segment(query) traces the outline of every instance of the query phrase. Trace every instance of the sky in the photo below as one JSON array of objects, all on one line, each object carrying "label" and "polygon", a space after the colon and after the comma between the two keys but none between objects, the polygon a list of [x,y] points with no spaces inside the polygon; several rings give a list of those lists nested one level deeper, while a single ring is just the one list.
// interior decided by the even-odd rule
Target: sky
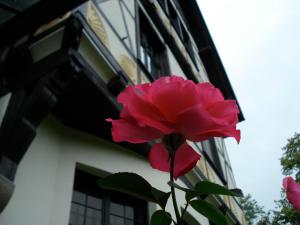
[{"label": "sky", "polygon": [[282,154],[282,147],[287,143],[287,139],[293,136],[295,132],[300,132],[300,37],[300,0],[197,0],[209,30],[227,73],[246,120],[238,125],[242,135],[240,145],[232,139],[227,138],[226,143],[237,185],[245,194],[250,193],[258,203],[268,209],[274,209],[274,200],[280,199],[280,192],[283,177],[279,159]]}]

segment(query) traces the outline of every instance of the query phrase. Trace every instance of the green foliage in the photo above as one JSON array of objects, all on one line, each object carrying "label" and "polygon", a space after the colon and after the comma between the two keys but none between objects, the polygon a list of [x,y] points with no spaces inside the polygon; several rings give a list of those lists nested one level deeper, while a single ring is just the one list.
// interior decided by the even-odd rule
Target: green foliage
[{"label": "green foliage", "polygon": [[257,225],[278,225],[280,224],[274,223],[273,224],[271,220],[272,216],[270,211],[267,212],[263,214],[265,215],[262,215],[257,223]]},{"label": "green foliage", "polygon": [[98,185],[104,189],[112,190],[121,192],[141,199],[159,204],[163,209],[165,208],[167,201],[170,195],[170,192],[166,193],[159,190],[153,187],[142,177],[134,173],[121,172],[123,173],[118,173],[110,175],[98,181]]},{"label": "green foliage", "polygon": [[242,197],[243,195],[240,189],[232,189],[230,190],[223,186],[207,181],[200,181],[196,184],[194,189],[190,189],[184,188],[173,182],[169,182],[168,184],[176,188],[185,192],[186,192],[186,198],[187,202],[196,197],[204,198],[209,195],[213,194],[214,195],[225,195],[238,197]]},{"label": "green foliage", "polygon": [[170,225],[172,221],[171,216],[169,213],[162,210],[157,210],[159,211],[154,212],[151,217],[150,225]]},{"label": "green foliage", "polygon": [[292,138],[288,139],[288,143],[282,149],[284,152],[280,160],[281,161],[282,169],[284,175],[290,175],[294,173],[296,174],[296,178],[297,182],[300,182],[300,134],[296,132]]},{"label": "green foliage", "polygon": [[[293,137],[289,139],[286,145],[281,149],[284,151],[282,156],[280,160],[282,167],[282,171],[284,175],[289,175],[296,174],[296,182],[300,182],[300,133],[295,133]],[[282,189],[281,196],[281,200],[275,201],[276,205],[276,210],[273,211],[272,225],[277,225],[275,224],[284,225],[292,225],[300,223],[300,213],[293,209],[293,208],[286,198],[286,193]]]},{"label": "green foliage", "polygon": [[[207,181],[200,181],[195,185],[194,189],[190,189],[182,187],[175,183],[171,181],[167,183],[172,187],[176,188],[186,193],[186,201],[198,212],[206,217],[213,222],[218,225],[226,225],[227,223],[226,219],[222,213],[214,206],[207,202],[198,198],[204,199],[209,195],[224,195],[240,197],[243,195],[240,189],[234,189],[230,190],[223,186]],[[199,200],[191,200],[197,197]]]},{"label": "green foliage", "polygon": [[[97,181],[98,184],[101,188],[111,190],[118,191],[144,200],[153,202],[158,204],[164,209],[169,198],[170,194],[159,190],[153,187],[142,177],[134,173],[123,172],[110,175]],[[193,198],[207,196],[212,194],[215,195],[220,195],[241,196],[242,194],[239,189],[229,190],[226,188],[217,184],[206,181],[201,181],[196,184],[194,189],[184,188],[171,181],[167,184],[171,186],[186,192],[187,205],[190,204],[194,209],[217,225],[227,225],[226,217],[216,207],[205,201],[200,199],[196,200],[192,200]],[[163,210],[159,210],[151,216],[151,225],[169,225],[173,222],[170,214]],[[181,224],[183,221],[183,216],[186,209],[185,208],[178,223]]]},{"label": "green foliage", "polygon": [[293,208],[286,198],[284,191],[282,191],[281,195],[281,199],[277,201],[275,201],[276,205],[276,210],[273,211],[273,213],[272,224],[287,225],[292,225],[299,224],[300,222],[300,213],[299,213],[293,209]]},{"label": "green foliage", "polygon": [[195,191],[198,195],[202,194],[207,195],[213,194],[218,195],[226,195],[231,196],[242,197],[243,195],[240,189],[234,189],[230,190],[223,186],[207,181],[199,181],[195,186]]},{"label": "green foliage", "polygon": [[[241,203],[244,209],[245,216],[247,221],[249,225],[293,225],[300,224],[300,213],[293,209],[292,205],[287,201],[285,192],[282,188],[281,195],[281,200],[275,201],[276,205],[276,209],[268,212],[264,212],[262,207],[258,205],[256,201],[249,195],[241,199]],[[296,181],[300,184],[300,133],[295,133],[293,137],[288,140],[286,145],[282,148],[283,154],[280,160],[282,167],[282,171],[283,175],[296,175]]]},{"label": "green foliage", "polygon": [[249,194],[248,194],[244,197],[239,199],[242,206],[244,212],[245,218],[248,224],[249,225],[253,225],[265,215],[265,211],[264,211],[262,206],[259,206],[256,200],[252,198],[253,197]]},{"label": "green foliage", "polygon": [[203,200],[194,200],[190,202],[190,205],[198,212],[206,217],[215,224],[218,225],[227,225],[227,221],[225,216],[216,208],[214,206]]}]

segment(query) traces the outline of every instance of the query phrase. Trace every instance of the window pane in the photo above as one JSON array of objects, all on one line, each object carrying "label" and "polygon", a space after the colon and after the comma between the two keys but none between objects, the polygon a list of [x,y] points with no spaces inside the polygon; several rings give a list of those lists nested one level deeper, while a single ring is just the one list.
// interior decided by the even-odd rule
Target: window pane
[{"label": "window pane", "polygon": [[166,57],[164,44],[161,41],[159,37],[154,30],[146,17],[143,13],[144,12],[139,11],[140,20],[141,42],[142,48],[140,49],[141,51],[141,59],[143,58],[146,60],[142,60],[144,65],[147,70],[152,76],[153,79],[155,79],[160,76],[159,75],[168,73],[167,59]]},{"label": "window pane", "polygon": [[147,53],[147,68],[150,73],[151,73],[152,69],[151,71],[151,58]]},{"label": "window pane", "polygon": [[142,46],[140,47],[141,53],[141,57],[140,55],[141,60],[145,66],[146,63],[145,56],[145,51],[143,47]]},{"label": "window pane", "polygon": [[85,194],[74,190],[73,192],[72,201],[75,202],[83,204],[85,204],[85,200],[86,196]]},{"label": "window pane", "polygon": [[100,178],[82,171],[76,170],[75,175],[73,197],[71,204],[69,225],[141,225],[147,224],[147,203],[132,197],[119,193],[103,190],[97,186],[97,180]]},{"label": "window pane", "polygon": [[124,216],[124,206],[120,204],[114,203],[112,202],[110,205],[110,213],[121,216]]},{"label": "window pane", "polygon": [[88,208],[87,210],[86,221],[86,225],[101,225],[102,223],[101,224],[102,220],[101,222],[102,216],[102,211],[97,210]]},{"label": "window pane", "polygon": [[124,218],[116,216],[110,215],[110,225],[124,225]]},{"label": "window pane", "polygon": [[73,225],[83,225],[84,221],[84,207],[76,204],[72,203],[71,207],[70,224]]},{"label": "window pane", "polygon": [[126,219],[125,221],[125,225],[134,225],[134,221],[132,220],[130,220]]},{"label": "window pane", "polygon": [[92,208],[101,209],[102,209],[102,199],[93,197],[94,196],[88,196],[87,203],[88,206]]},{"label": "window pane", "polygon": [[132,207],[126,206],[125,209],[125,217],[132,219],[134,218],[134,209]]}]

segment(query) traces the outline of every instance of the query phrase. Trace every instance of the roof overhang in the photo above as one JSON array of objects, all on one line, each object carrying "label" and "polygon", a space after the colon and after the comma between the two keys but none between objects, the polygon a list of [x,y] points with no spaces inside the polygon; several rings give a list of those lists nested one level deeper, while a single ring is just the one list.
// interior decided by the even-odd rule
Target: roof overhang
[{"label": "roof overhang", "polygon": [[240,110],[239,117],[240,122],[245,119],[232,87],[229,79],[227,75],[226,71],[215,46],[212,38],[207,27],[196,0],[187,1],[179,0],[178,2],[180,6],[189,26],[189,30],[193,37],[199,50],[199,54],[202,61],[208,74],[209,79],[212,84],[221,90],[226,99],[232,99],[236,100]]}]

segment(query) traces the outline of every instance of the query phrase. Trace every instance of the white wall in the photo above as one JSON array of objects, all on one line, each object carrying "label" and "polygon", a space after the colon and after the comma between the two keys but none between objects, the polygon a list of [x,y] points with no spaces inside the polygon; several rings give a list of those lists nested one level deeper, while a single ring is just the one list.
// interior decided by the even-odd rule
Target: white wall
[{"label": "white wall", "polygon": [[[169,175],[151,168],[146,159],[135,153],[119,146],[68,128],[64,127],[53,118],[48,118],[40,127],[36,138],[19,166],[15,180],[16,188],[15,192],[7,207],[0,216],[0,225],[59,225],[68,224],[69,218],[71,197],[72,193],[74,173],[77,163],[85,164],[101,171],[106,171],[111,173],[125,171],[138,173],[148,180],[154,187],[167,191],[169,190],[167,183]],[[199,215],[195,214],[197,219],[204,225],[208,224],[206,219]],[[178,191],[178,199],[184,202],[184,196]],[[168,203],[168,207],[172,206]],[[183,185],[180,181],[179,184]]]},{"label": "white wall", "polygon": [[58,173],[57,169],[59,160],[59,146],[61,145],[57,127],[49,123],[46,130],[44,126],[38,130],[38,134],[19,166],[16,176],[15,181],[16,186],[15,191],[11,199],[6,208],[0,216],[0,225],[34,225],[49,224],[49,221],[51,213],[51,209],[53,202],[54,188]]}]

